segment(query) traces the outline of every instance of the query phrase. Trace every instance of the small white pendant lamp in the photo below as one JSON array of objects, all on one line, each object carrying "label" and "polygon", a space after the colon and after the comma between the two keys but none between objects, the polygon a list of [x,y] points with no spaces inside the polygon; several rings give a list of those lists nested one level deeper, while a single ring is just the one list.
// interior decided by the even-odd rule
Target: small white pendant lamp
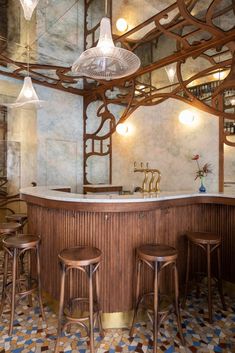
[{"label": "small white pendant lamp", "polygon": [[30,21],[34,10],[36,7],[39,1],[40,0],[20,0],[24,13],[24,16],[27,21]]},{"label": "small white pendant lamp", "polygon": [[[96,47],[90,48],[83,52],[80,57],[76,60],[72,66],[72,71],[82,76],[88,77],[93,79],[108,80],[116,79],[131,75],[132,74],[137,71],[141,63],[139,58],[132,52],[123,48],[115,47],[112,37],[110,20],[107,16],[101,19],[100,28],[100,34],[98,43]],[[106,1],[106,15],[107,13],[107,0]]]},{"label": "small white pendant lamp", "polygon": [[30,48],[28,44],[27,49],[27,75],[24,79],[23,86],[19,94],[19,95],[14,103],[10,103],[2,104],[10,108],[15,108],[34,109],[38,109],[42,108],[44,101],[40,100],[39,99],[35,90],[33,86],[31,78],[29,75],[29,68]]},{"label": "small white pendant lamp", "polygon": [[172,85],[174,82],[174,80],[176,72],[176,68],[175,64],[172,64],[167,66],[166,65],[165,69],[169,80]]},{"label": "small white pendant lamp", "polygon": [[44,101],[40,100],[39,99],[35,90],[33,86],[31,78],[28,76],[24,78],[24,81],[23,86],[18,97],[14,103],[4,104],[10,108],[19,108],[21,107],[25,109],[38,109],[42,108]]}]

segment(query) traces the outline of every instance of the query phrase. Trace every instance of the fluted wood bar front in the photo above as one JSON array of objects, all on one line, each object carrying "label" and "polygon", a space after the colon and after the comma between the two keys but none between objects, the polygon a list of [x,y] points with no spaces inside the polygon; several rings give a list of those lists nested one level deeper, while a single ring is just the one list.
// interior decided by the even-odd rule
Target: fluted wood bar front
[{"label": "fluted wood bar front", "polygon": [[[58,300],[59,294],[59,286],[60,280],[58,262],[58,253],[64,248],[79,245],[86,245],[98,247],[103,253],[103,261],[100,269],[101,289],[101,303],[103,312],[108,313],[128,311],[133,308],[133,280],[135,269],[135,249],[145,243],[165,243],[176,247],[179,252],[179,270],[181,284],[184,280],[186,257],[186,244],[184,234],[190,230],[215,232],[222,235],[223,279],[235,283],[235,250],[235,195],[209,194],[205,195],[191,194],[177,195],[163,194],[159,197],[131,196],[120,196],[116,195],[96,196],[69,194],[38,187],[21,190],[21,196],[28,204],[29,233],[41,235],[42,241],[42,282],[44,290]],[[73,283],[71,290],[75,293],[77,287],[83,287],[83,279],[77,278]],[[143,286],[148,287],[151,274],[145,273]],[[194,267],[203,260],[199,256],[195,256]],[[165,276],[165,287],[169,285],[169,277]]]}]

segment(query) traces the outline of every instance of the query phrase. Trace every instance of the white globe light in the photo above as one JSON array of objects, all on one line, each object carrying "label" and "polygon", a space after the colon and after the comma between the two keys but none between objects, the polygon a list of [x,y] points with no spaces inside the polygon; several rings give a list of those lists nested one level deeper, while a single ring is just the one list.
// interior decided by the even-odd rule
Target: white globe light
[{"label": "white globe light", "polygon": [[116,130],[117,133],[123,136],[127,135],[128,131],[128,126],[126,125],[127,124],[121,123],[117,125]]},{"label": "white globe light", "polygon": [[117,31],[124,32],[128,29],[128,25],[126,20],[123,18],[119,18],[116,22],[116,28],[119,30]]},{"label": "white globe light", "polygon": [[183,110],[179,115],[179,121],[183,124],[189,125],[193,123],[195,119],[195,116],[193,112],[189,110]]}]

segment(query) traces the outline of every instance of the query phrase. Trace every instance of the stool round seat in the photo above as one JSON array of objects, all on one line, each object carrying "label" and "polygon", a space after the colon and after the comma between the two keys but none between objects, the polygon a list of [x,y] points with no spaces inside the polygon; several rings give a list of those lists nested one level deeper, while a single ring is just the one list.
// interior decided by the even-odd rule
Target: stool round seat
[{"label": "stool round seat", "polygon": [[2,240],[3,246],[7,247],[8,248],[14,248],[21,249],[29,247],[33,247],[37,246],[40,242],[40,238],[38,236],[32,235],[27,235],[21,234],[19,235],[15,235],[6,237]]},{"label": "stool round seat", "polygon": [[[185,291],[185,295],[183,303],[184,307],[186,302],[188,292],[189,284],[189,277],[191,258],[191,253],[194,247],[201,248],[204,254],[206,261],[206,270],[207,284],[207,288],[208,296],[207,294],[208,306],[209,322],[211,323],[213,322],[212,291],[212,255],[215,253],[217,256],[217,270],[218,268],[217,282],[220,299],[224,310],[226,310],[226,306],[224,298],[222,285],[221,264],[221,238],[218,234],[206,232],[186,232],[187,244],[187,263],[186,270]],[[197,296],[199,295],[201,283],[197,282]]]},{"label": "stool round seat", "polygon": [[190,241],[194,242],[192,243],[202,244],[206,244],[215,245],[220,243],[221,241],[221,237],[217,234],[205,232],[188,232],[186,235]]},{"label": "stool round seat", "polygon": [[[55,353],[61,352],[59,345],[63,329],[72,324],[77,324],[84,327],[90,339],[90,353],[95,353],[94,342],[94,326],[95,322],[98,322],[100,332],[103,336],[101,317],[99,287],[99,277],[98,273],[102,255],[102,253],[98,248],[90,246],[78,246],[76,247],[68,248],[61,251],[58,256],[61,270],[61,279],[60,300],[58,318],[58,326],[57,337],[54,352]],[[82,271],[84,272],[88,281],[88,291],[87,295],[80,297],[75,296],[69,291],[68,299],[66,298],[67,305],[65,305],[65,296],[66,282],[69,281],[69,282],[73,281],[73,273],[77,274]],[[74,310],[76,302],[78,304],[88,304],[89,308],[89,314],[87,317],[79,316],[79,313]],[[89,320],[89,326],[84,322]]]},{"label": "stool round seat", "polygon": [[155,262],[155,261],[159,262],[172,261],[176,259],[177,257],[177,250],[173,247],[163,244],[145,244],[137,248],[137,254],[142,258],[149,261]]},{"label": "stool round seat", "polygon": [[[2,285],[2,292],[0,304],[0,319],[3,313],[4,306],[7,302],[10,306],[10,313],[9,336],[11,336],[13,332],[15,309],[16,305],[21,298],[28,297],[29,305],[32,306],[32,294],[36,292],[42,317],[45,321],[45,316],[43,308],[41,283],[40,274],[40,259],[39,255],[40,237],[33,235],[19,234],[21,235],[6,235],[2,241],[4,252],[4,264],[3,269],[4,269]],[[33,276],[31,265],[31,256],[33,252],[36,267]],[[23,255],[28,255],[27,268],[26,272],[24,266]],[[11,258],[12,271],[9,275],[8,263]],[[22,271],[20,274],[18,269],[19,260],[21,260]]]},{"label": "stool round seat", "polygon": [[[181,325],[181,319],[179,301],[178,271],[177,266],[177,259],[178,253],[176,249],[166,244],[143,244],[136,249],[137,259],[136,293],[133,319],[130,331],[130,336],[133,337],[134,324],[135,324],[139,307],[144,305],[145,309],[147,309],[148,317],[152,312],[152,316],[151,320],[153,325],[153,353],[157,353],[157,343],[159,327],[170,311],[170,308],[162,310],[159,305],[161,300],[160,285],[161,272],[166,270],[168,266],[168,270],[172,270],[174,281],[174,303],[175,311],[179,333],[183,346],[185,343]],[[153,287],[151,291],[147,293],[141,290],[141,279],[142,267],[147,265],[152,270],[154,279],[153,283]],[[153,299],[153,306],[149,306],[148,301],[145,305],[145,299],[151,296]]]},{"label": "stool round seat", "polygon": [[14,222],[7,222],[9,223],[5,222],[7,223],[0,223],[0,234],[8,234],[17,232],[22,226],[20,223]]},{"label": "stool round seat", "polygon": [[27,220],[28,217],[26,213],[13,213],[15,214],[8,215],[5,217],[7,221],[9,221],[18,222],[22,224],[23,223]]},{"label": "stool round seat", "polygon": [[82,266],[86,266],[100,262],[102,253],[101,252],[98,248],[85,246],[77,246],[79,247],[70,248],[62,250],[60,254],[58,255],[59,259],[67,265]]}]

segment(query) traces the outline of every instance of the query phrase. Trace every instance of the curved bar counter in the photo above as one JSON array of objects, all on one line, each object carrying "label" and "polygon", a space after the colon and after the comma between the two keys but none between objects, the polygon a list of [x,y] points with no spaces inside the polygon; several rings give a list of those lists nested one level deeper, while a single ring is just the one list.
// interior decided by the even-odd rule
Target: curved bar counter
[{"label": "curved bar counter", "polygon": [[[41,235],[42,241],[42,281],[44,290],[57,299],[59,298],[60,276],[58,262],[58,253],[64,248],[79,245],[88,245],[95,246],[101,249],[103,253],[103,259],[100,271],[101,283],[102,309],[104,313],[125,312],[133,309],[135,261],[135,248],[144,243],[165,243],[176,247],[180,253],[178,262],[181,285],[184,281],[186,258],[186,244],[184,235],[187,230],[216,232],[222,236],[223,279],[235,283],[235,194],[218,194],[162,193],[158,196],[142,195],[82,195],[59,191],[68,191],[68,188],[58,187],[34,187],[21,190],[21,198],[28,203],[29,233]],[[73,281],[70,290],[75,293],[77,287],[84,287],[82,278]],[[147,288],[151,281],[151,274],[146,272],[143,285]],[[194,259],[194,265],[200,265],[204,259],[197,253]],[[168,287],[170,282],[170,274],[165,273],[163,287]]]}]

